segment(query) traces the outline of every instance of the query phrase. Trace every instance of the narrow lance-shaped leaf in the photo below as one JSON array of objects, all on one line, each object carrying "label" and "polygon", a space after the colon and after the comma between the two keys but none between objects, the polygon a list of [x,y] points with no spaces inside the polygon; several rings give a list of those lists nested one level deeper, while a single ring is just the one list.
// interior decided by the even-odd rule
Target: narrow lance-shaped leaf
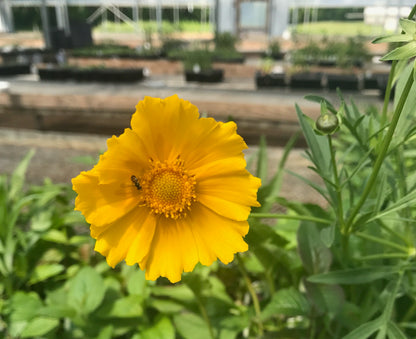
[{"label": "narrow lance-shaped leaf", "polygon": [[415,56],[416,56],[416,41],[411,41],[405,45],[397,48],[388,53],[380,59],[383,61],[392,60],[396,60],[409,59]]},{"label": "narrow lance-shaped leaf", "polygon": [[416,22],[412,20],[401,18],[400,17],[399,23],[403,31],[407,34],[412,36],[416,34]]},{"label": "narrow lance-shaped leaf", "polygon": [[413,40],[413,37],[409,35],[405,34],[392,34],[394,35],[389,35],[378,37],[371,42],[374,43],[374,44],[388,42],[407,42]]},{"label": "narrow lance-shaped leaf", "polygon": [[389,277],[397,272],[398,268],[394,266],[382,266],[378,267],[365,267],[352,269],[348,269],[337,271],[332,271],[327,273],[317,274],[309,277],[308,281],[316,283],[333,284],[346,284],[350,285],[357,284],[363,284],[371,282],[380,279]]}]

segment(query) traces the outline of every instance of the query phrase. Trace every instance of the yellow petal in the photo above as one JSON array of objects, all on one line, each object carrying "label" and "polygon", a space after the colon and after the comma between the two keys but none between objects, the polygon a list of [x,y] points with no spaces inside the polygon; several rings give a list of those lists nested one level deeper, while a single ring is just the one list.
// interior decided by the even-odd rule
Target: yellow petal
[{"label": "yellow petal", "polygon": [[[146,255],[153,236],[155,222],[153,216],[149,214],[148,208],[136,208],[118,220],[107,226],[102,228],[105,230],[101,232],[91,225],[92,235],[94,231],[97,238],[95,246],[95,250],[105,256],[108,264],[112,267],[127,257],[129,258],[128,264],[133,264],[140,261],[142,257]],[[143,247],[137,247],[138,244]]]},{"label": "yellow petal", "polygon": [[240,222],[227,219],[213,212],[200,204],[195,203],[189,215],[183,219],[173,220],[160,217],[159,221],[156,228],[149,254],[140,264],[140,267],[146,271],[146,279],[154,280],[161,276],[166,277],[172,282],[176,282],[180,280],[183,271],[187,272],[192,270],[198,261],[205,265],[209,265],[218,258],[225,264],[233,260],[234,253],[246,251],[249,248],[242,238],[248,231],[248,224],[246,221]]},{"label": "yellow petal", "polygon": [[127,185],[132,185],[131,176],[134,175],[139,178],[149,166],[149,159],[152,155],[141,138],[134,132],[130,129],[126,129],[123,134],[118,137],[114,136],[107,141],[108,150],[101,156],[99,161],[95,168],[99,176],[99,181],[101,184],[116,183],[123,183]]},{"label": "yellow petal", "polygon": [[98,226],[106,225],[120,218],[137,206],[140,200],[140,193],[134,185],[114,184],[108,184],[104,185],[99,183],[97,172],[94,169],[87,172],[82,172],[77,177],[72,179],[73,189],[78,195],[75,200],[75,210],[81,211],[88,223]]},{"label": "yellow petal", "polygon": [[251,210],[251,206],[259,206],[257,199],[257,190],[261,183],[259,178],[254,177],[245,170],[227,175],[227,173],[220,173],[213,171],[212,176],[203,178],[197,178],[198,185],[197,188],[197,197],[198,201],[222,216],[239,221],[247,220]]},{"label": "yellow petal", "polygon": [[183,271],[187,272],[192,271],[198,261],[199,257],[197,245],[194,238],[193,231],[193,225],[189,223],[187,217],[175,220],[160,216],[158,220],[149,255],[140,263],[140,267],[146,270],[146,278],[150,280],[155,280],[160,276],[167,277],[173,283],[179,281]]},{"label": "yellow petal", "polygon": [[[205,243],[206,247],[210,251],[225,264],[233,261],[234,253],[247,251],[248,245],[244,242],[243,237],[248,233],[249,227],[247,221],[235,221],[221,216],[213,212],[200,203],[195,203],[192,208],[193,233],[197,243]],[[202,256],[202,249],[198,248],[201,254]]]},{"label": "yellow petal", "polygon": [[178,155],[178,147],[185,142],[189,138],[187,134],[190,126],[198,122],[199,113],[197,107],[187,101],[180,99],[176,95],[163,99],[147,97],[136,106],[136,111],[132,118],[131,123],[133,131],[139,135],[146,142],[149,152],[153,154],[153,159],[161,161],[173,161]]},{"label": "yellow petal", "polygon": [[190,170],[194,170],[196,174],[199,168],[209,163],[225,159],[236,157],[244,158],[242,151],[247,148],[247,146],[242,138],[236,132],[236,124],[233,122],[224,123],[218,122],[211,118],[200,119],[195,135],[191,138],[190,143],[184,151],[185,155],[184,157],[186,166]]}]

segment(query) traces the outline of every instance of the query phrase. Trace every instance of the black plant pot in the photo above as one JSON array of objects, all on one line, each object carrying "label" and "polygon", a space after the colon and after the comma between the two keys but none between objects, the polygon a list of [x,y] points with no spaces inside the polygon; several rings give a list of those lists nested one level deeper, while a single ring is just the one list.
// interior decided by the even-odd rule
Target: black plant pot
[{"label": "black plant pot", "polygon": [[14,64],[0,65],[0,76],[8,76],[24,74],[30,74],[31,72],[31,65],[32,64],[29,63],[25,64]]},{"label": "black plant pot", "polygon": [[187,71],[185,71],[185,77],[186,81],[191,82],[196,82],[213,83],[222,82],[224,77],[224,71],[221,69],[212,69],[208,70],[203,70],[199,72]]},{"label": "black plant pot", "polygon": [[324,67],[334,67],[336,66],[336,62],[335,60],[327,59],[322,59],[317,62],[318,67],[319,66]]},{"label": "black plant pot", "polygon": [[71,79],[72,75],[72,70],[71,68],[63,67],[41,67],[43,68],[38,68],[38,75],[40,79],[40,80],[57,81],[65,81]]},{"label": "black plant pot", "polygon": [[214,56],[214,58],[213,58],[215,62],[226,63],[236,63],[240,64],[244,63],[245,59],[245,57],[244,56],[238,57],[230,57],[230,58],[218,56]]},{"label": "black plant pot", "polygon": [[375,75],[371,74],[373,75],[368,75],[364,77],[363,86],[364,89],[379,89],[378,79],[378,75]]},{"label": "black plant pot", "polygon": [[261,57],[264,58],[270,58],[276,61],[283,60],[285,57],[286,53],[284,52],[281,52],[277,53],[262,53]]},{"label": "black plant pot", "polygon": [[272,74],[263,74],[259,72],[257,72],[255,76],[255,79],[257,88],[266,88],[281,87],[285,87],[286,85],[286,78],[284,73]]},{"label": "black plant pot", "polygon": [[143,69],[139,68],[133,69],[104,68],[102,69],[75,69],[72,71],[72,75],[75,80],[81,82],[113,82],[117,83],[122,82],[136,82],[141,80],[144,78]]},{"label": "black plant pot", "polygon": [[321,88],[322,86],[322,73],[316,72],[318,73],[297,73],[292,75],[290,79],[290,87],[295,88],[312,89],[317,88]]},{"label": "black plant pot", "polygon": [[353,74],[330,74],[328,75],[327,76],[327,86],[330,90],[334,90],[338,88],[340,88],[340,90],[358,90],[359,88],[359,80],[357,76]]},{"label": "black plant pot", "polygon": [[123,69],[109,68],[100,69],[96,70],[95,77],[96,81],[103,82],[134,82],[138,81],[143,80],[144,77],[142,68],[134,69]]}]

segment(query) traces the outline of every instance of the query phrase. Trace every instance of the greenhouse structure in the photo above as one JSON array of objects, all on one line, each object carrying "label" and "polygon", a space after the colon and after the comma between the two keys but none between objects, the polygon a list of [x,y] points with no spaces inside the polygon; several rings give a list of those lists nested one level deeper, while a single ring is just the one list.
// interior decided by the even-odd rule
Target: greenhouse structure
[{"label": "greenhouse structure", "polygon": [[[70,29],[68,13],[68,6],[81,6],[98,7],[88,20],[89,24],[105,15],[108,11],[113,13],[115,17],[139,29],[140,13],[140,8],[149,8],[154,9],[154,17],[160,26],[162,19],[162,8],[173,8],[174,21],[180,21],[179,8],[186,8],[190,11],[194,8],[201,8],[201,21],[209,20],[218,32],[230,32],[238,36],[245,31],[261,31],[271,38],[281,36],[288,28],[291,10],[293,15],[297,17],[297,9],[304,7],[309,16],[313,18],[317,8],[356,7],[363,8],[363,2],[356,0],[0,0],[0,32],[12,32],[14,28],[12,7],[25,6],[40,7],[43,25],[43,30],[48,28],[46,7],[54,7],[58,28],[63,29],[68,35]],[[398,18],[415,2],[408,0],[366,0],[364,13],[373,21],[391,22],[396,23]],[[132,17],[128,17],[121,9],[132,8]]]}]

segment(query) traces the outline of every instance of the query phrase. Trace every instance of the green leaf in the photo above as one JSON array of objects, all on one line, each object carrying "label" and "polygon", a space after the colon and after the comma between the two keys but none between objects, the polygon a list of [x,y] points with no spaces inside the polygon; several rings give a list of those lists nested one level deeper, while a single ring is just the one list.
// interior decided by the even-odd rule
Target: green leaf
[{"label": "green leaf", "polygon": [[167,314],[173,313],[177,313],[183,310],[184,306],[180,303],[172,300],[156,299],[151,299],[146,301],[147,304],[162,313]]},{"label": "green leaf", "polygon": [[321,96],[315,95],[306,95],[304,98],[307,100],[320,104],[324,101],[326,105],[329,110],[334,114],[338,113],[337,112],[337,111],[330,101],[329,101],[325,98]]},{"label": "green leaf", "polygon": [[46,241],[48,241],[60,244],[67,244],[68,241],[66,233],[62,230],[52,229],[46,233],[42,235],[42,239]]},{"label": "green leaf", "polygon": [[399,19],[399,23],[403,31],[407,34],[413,36],[416,34],[416,22],[412,20],[401,18]]},{"label": "green leaf", "polygon": [[407,337],[403,332],[398,326],[397,324],[391,321],[389,321],[387,327],[387,334],[389,339],[407,339]]},{"label": "green leaf", "polygon": [[312,127],[316,124],[312,119],[303,114],[299,107],[296,104],[296,110],[301,127],[306,140],[310,150],[310,157],[312,161],[316,167],[319,173],[323,178],[327,177],[331,177],[330,169],[331,167],[331,152],[329,146],[328,140],[326,136],[317,135]]},{"label": "green leaf", "polygon": [[24,184],[25,178],[25,176],[29,163],[35,152],[34,150],[30,150],[16,168],[12,174],[9,195],[9,199],[11,200],[15,200],[18,194],[20,194],[22,190]]},{"label": "green leaf", "polygon": [[166,297],[183,302],[191,302],[193,301],[195,297],[193,292],[192,291],[187,285],[183,284],[178,284],[180,285],[166,286],[156,286],[152,287],[151,292],[153,295]]},{"label": "green leaf", "polygon": [[307,222],[303,221],[299,227],[297,232],[298,244],[299,253],[302,260],[304,266],[307,271],[311,273],[326,272],[329,268],[331,264],[332,260],[332,256],[330,251],[324,244],[321,239],[320,233],[317,229],[315,224],[311,222]]},{"label": "green leaf", "polygon": [[416,191],[413,191],[403,197],[397,201],[388,206],[388,207],[368,220],[369,222],[386,216],[387,215],[400,210],[409,206],[413,206],[416,202]]},{"label": "green leaf", "polygon": [[50,210],[46,210],[34,215],[31,220],[31,228],[32,230],[42,232],[40,231],[45,231],[51,227],[52,223],[52,211]]},{"label": "green leaf", "polygon": [[44,317],[37,317],[30,321],[26,327],[24,329],[21,335],[22,338],[31,338],[44,335],[46,334],[55,328],[59,325],[59,319],[50,318]]},{"label": "green leaf", "polygon": [[335,223],[330,226],[322,229],[320,232],[320,236],[322,241],[326,247],[330,248],[332,245],[334,241],[335,237],[335,227],[336,227]]},{"label": "green leaf", "polygon": [[333,271],[326,273],[318,274],[308,277],[308,281],[316,283],[333,284],[346,284],[350,285],[359,284],[365,284],[377,280],[389,277],[394,274],[398,273],[398,268],[394,266],[382,266],[378,267],[367,267],[351,269],[347,269],[338,271]]},{"label": "green leaf", "polygon": [[97,308],[101,303],[104,297],[105,291],[105,286],[102,278],[92,267],[84,267],[78,272],[74,278],[69,281],[68,304],[76,309],[82,314],[88,314]]},{"label": "green leaf", "polygon": [[212,339],[208,328],[206,324],[202,318],[192,313],[185,313],[174,316],[174,323],[177,330],[185,339],[196,339],[194,338],[203,339]]},{"label": "green leaf", "polygon": [[95,338],[98,339],[109,339],[113,338],[113,333],[114,329],[113,325],[108,325],[106,326],[100,330],[99,335]]},{"label": "green leaf", "polygon": [[389,35],[378,37],[372,41],[372,43],[377,44],[377,43],[394,42],[407,42],[413,40],[413,38],[411,35],[403,34],[392,34],[394,35]]},{"label": "green leaf", "polygon": [[76,316],[76,311],[72,308],[69,306],[65,304],[54,304],[43,307],[39,310],[38,315],[50,318],[72,318]]},{"label": "green leaf", "polygon": [[335,316],[341,312],[345,304],[345,295],[343,290],[340,286],[336,285],[328,285],[311,283],[306,280],[304,283],[308,299],[315,306],[314,308],[321,314],[326,314],[331,318]]},{"label": "green leaf", "polygon": [[107,304],[101,309],[97,315],[104,318],[134,318],[139,317],[143,314],[142,301],[142,297],[137,295],[132,295],[118,299],[117,298],[113,304]]},{"label": "green leaf", "polygon": [[280,290],[272,296],[271,301],[267,305],[262,312],[262,318],[267,319],[273,316],[278,316],[283,315],[287,317],[300,316],[306,316],[309,314],[310,308],[308,303],[304,295],[297,290],[293,288],[288,288]]},{"label": "green leaf", "polygon": [[374,333],[379,330],[382,325],[383,325],[383,321],[382,317],[380,317],[375,320],[362,324],[362,325],[355,329],[347,335],[342,338],[344,339],[367,339]]},{"label": "green leaf", "polygon": [[12,310],[11,319],[12,321],[31,320],[37,313],[39,309],[43,306],[42,302],[39,297],[35,292],[23,293],[25,292],[16,292],[11,299],[10,306]]},{"label": "green leaf", "polygon": [[141,295],[144,299],[145,293],[146,286],[147,286],[145,278],[145,272],[136,267],[136,269],[129,277],[127,281],[127,290],[130,295]]},{"label": "green leaf", "polygon": [[412,41],[408,43],[391,51],[381,58],[380,60],[384,61],[391,60],[396,60],[409,59],[415,56],[416,56],[416,41]]},{"label": "green leaf", "polygon": [[33,272],[29,281],[29,284],[34,284],[45,280],[62,272],[66,268],[62,265],[58,264],[43,264],[45,265],[40,265],[36,266]]},{"label": "green leaf", "polygon": [[167,317],[163,317],[157,321],[151,328],[145,330],[140,333],[140,338],[143,339],[174,339],[175,337],[175,330],[169,318]]}]

